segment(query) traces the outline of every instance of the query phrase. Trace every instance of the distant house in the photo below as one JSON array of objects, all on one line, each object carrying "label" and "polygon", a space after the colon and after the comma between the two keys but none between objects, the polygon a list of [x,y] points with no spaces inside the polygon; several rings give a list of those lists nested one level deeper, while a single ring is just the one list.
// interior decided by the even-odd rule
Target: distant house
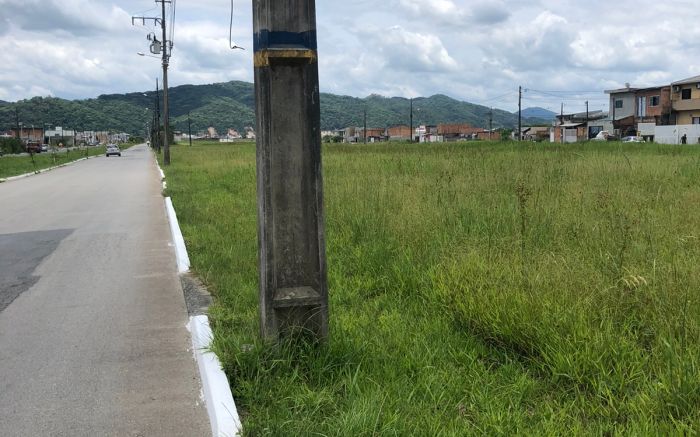
[{"label": "distant house", "polygon": [[256,134],[253,128],[251,127],[245,127],[245,138],[248,139],[256,139]]},{"label": "distant house", "polygon": [[522,138],[527,141],[544,141],[550,139],[550,134],[551,126],[532,126],[522,128]]},{"label": "distant house", "polygon": [[672,89],[671,96],[671,104],[674,112],[676,125],[685,125],[700,124],[700,76],[695,76],[690,78],[675,82],[671,84]]},{"label": "distant house", "polygon": [[400,126],[395,126],[387,128],[387,135],[389,140],[407,140],[411,139],[412,135],[411,128],[405,125],[398,125]]},{"label": "distant house", "polygon": [[229,128],[227,132],[227,138],[235,140],[235,139],[239,139],[243,138],[241,134],[235,129],[231,128]]},{"label": "distant house", "polygon": [[437,134],[442,137],[444,141],[470,140],[477,139],[489,131],[484,130],[486,129],[473,127],[466,123],[460,124],[439,124],[437,127]]},{"label": "distant house", "polygon": [[55,146],[61,144],[65,146],[75,146],[75,131],[66,129],[60,126],[58,126],[51,130],[45,130],[44,134],[48,143],[49,144]]},{"label": "distant house", "polygon": [[637,92],[641,89],[632,87],[627,83],[625,88],[605,91],[610,97],[609,110],[611,123],[613,130],[622,135],[636,135],[637,128],[635,123],[637,96]]},{"label": "distant house", "polygon": [[[376,142],[387,141],[387,136],[386,129],[382,128],[367,128],[366,134],[367,142],[372,142],[372,143]],[[363,133],[364,129],[359,129],[360,141],[364,141],[364,137]]]},{"label": "distant house", "polygon": [[41,128],[31,127],[27,127],[21,126],[19,130],[11,130],[7,132],[7,136],[20,138],[23,143],[43,143],[45,138],[44,134],[45,130]]},{"label": "distant house", "polygon": [[418,139],[419,143],[442,142],[442,137],[438,133],[438,126],[434,125],[420,125],[415,130],[415,134]]},{"label": "distant house", "polygon": [[571,143],[581,141],[585,141],[596,137],[599,132],[612,130],[612,120],[609,119],[607,112],[599,110],[579,113],[559,115],[556,118],[555,124],[550,133],[550,142]]},{"label": "distant house", "polygon": [[347,127],[347,128],[339,130],[339,133],[345,143],[355,143],[359,141],[359,133],[360,129],[355,127]]}]

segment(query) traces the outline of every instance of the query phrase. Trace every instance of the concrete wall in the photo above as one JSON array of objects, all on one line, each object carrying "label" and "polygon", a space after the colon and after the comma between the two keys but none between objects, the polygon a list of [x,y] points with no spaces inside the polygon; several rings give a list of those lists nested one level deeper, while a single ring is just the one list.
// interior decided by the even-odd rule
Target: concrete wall
[{"label": "concrete wall", "polygon": [[656,143],[667,144],[681,144],[681,138],[684,134],[687,135],[687,144],[700,144],[700,125],[673,125],[671,126],[656,126],[655,131],[655,136],[654,140]]}]

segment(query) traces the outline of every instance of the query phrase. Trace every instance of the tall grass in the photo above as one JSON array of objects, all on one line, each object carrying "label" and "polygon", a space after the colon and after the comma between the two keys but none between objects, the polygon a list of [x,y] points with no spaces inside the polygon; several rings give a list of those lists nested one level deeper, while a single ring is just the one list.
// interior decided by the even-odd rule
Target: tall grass
[{"label": "tall grass", "polygon": [[477,144],[330,146],[324,150],[324,169],[332,341],[325,347],[302,343],[273,346],[258,342],[254,145],[174,147],[173,165],[165,171],[195,270],[214,291],[215,348],[222,359],[243,414],[246,435],[319,435],[612,434],[697,434],[700,417],[700,267],[700,150],[648,144],[525,145]]}]

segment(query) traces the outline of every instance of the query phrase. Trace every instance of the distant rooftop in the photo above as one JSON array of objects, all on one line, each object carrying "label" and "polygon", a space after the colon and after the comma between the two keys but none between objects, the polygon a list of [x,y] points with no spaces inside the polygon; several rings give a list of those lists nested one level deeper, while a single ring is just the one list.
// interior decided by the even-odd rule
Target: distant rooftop
[{"label": "distant rooftop", "polygon": [[[635,87],[629,87],[618,89],[613,90],[609,90],[603,91],[607,94],[615,94],[628,93],[632,93],[640,91],[654,90],[663,88],[669,85],[659,85],[661,86],[643,87],[639,88]],[[700,80],[695,81],[700,83]],[[693,83],[695,82],[690,82]]]},{"label": "distant rooftop", "polygon": [[700,75],[696,76],[679,81],[672,83],[672,85],[684,85],[689,84],[700,83]]}]

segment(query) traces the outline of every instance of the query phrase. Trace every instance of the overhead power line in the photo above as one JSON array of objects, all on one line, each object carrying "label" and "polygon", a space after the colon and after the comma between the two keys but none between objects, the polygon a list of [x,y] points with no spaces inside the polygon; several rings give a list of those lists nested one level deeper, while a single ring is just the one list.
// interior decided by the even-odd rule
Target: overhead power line
[{"label": "overhead power line", "polygon": [[231,0],[231,11],[230,18],[229,39],[229,46],[231,50],[238,49],[245,50],[244,48],[239,46],[233,42],[232,34],[234,15],[234,11],[235,9],[234,4],[234,0]]}]

